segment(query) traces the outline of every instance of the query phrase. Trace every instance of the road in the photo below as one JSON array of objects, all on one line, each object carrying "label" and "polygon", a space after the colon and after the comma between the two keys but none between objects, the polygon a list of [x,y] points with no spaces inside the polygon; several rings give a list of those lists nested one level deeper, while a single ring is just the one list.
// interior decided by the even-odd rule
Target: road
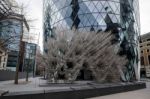
[{"label": "road", "polygon": [[134,91],[127,92],[110,95],[104,96],[92,98],[89,99],[150,99],[150,82],[147,82],[147,88],[145,89]]}]

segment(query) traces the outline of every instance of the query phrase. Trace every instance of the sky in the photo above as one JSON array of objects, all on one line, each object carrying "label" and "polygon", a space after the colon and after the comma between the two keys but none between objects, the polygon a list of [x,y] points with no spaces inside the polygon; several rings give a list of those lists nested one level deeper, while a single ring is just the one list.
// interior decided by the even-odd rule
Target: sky
[{"label": "sky", "polygon": [[[43,13],[42,7],[43,3],[41,2],[44,0],[15,0],[17,1],[19,5],[23,5],[25,15],[27,20],[32,20],[30,23],[31,28],[30,29],[30,33],[37,34],[37,35],[39,38],[39,43],[37,43],[41,46],[42,49],[43,43],[42,45],[43,41],[43,36],[42,32],[43,34],[43,28],[42,30],[43,25],[42,20],[43,20],[42,15],[43,15],[42,11]],[[36,41],[38,42],[38,40]]]},{"label": "sky", "polygon": [[[31,32],[34,33],[40,33],[40,36],[39,45],[42,46],[42,35],[43,31],[42,28],[43,27],[42,22],[43,18],[42,17],[42,4],[43,6],[42,1],[44,0],[15,0],[20,4],[18,5],[23,4],[25,7],[25,12],[27,12],[27,18],[37,20],[33,22],[33,27],[34,25],[35,29],[32,29]],[[140,10],[140,14],[141,30],[141,34],[144,34],[150,32],[150,0],[139,0]]]},{"label": "sky", "polygon": [[139,0],[140,10],[140,15],[141,29],[141,34],[144,34],[150,32],[150,0]]}]

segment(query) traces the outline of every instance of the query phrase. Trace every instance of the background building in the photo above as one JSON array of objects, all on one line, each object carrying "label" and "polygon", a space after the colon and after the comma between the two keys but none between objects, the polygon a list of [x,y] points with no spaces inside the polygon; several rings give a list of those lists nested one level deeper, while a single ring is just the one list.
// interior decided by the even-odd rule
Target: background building
[{"label": "background building", "polygon": [[[16,66],[18,62],[19,64],[20,70],[21,71],[24,55],[25,46],[23,42],[22,42],[24,34],[30,33],[29,32],[29,27],[27,22],[24,16],[23,14],[22,16],[21,10],[22,10],[15,1],[16,0],[1,0],[0,3],[0,8],[1,6],[0,13],[0,40],[6,43],[1,47],[3,47],[7,48],[8,52],[7,69],[14,71],[16,70]],[[20,55],[18,54],[21,53]],[[19,62],[18,61],[19,59]]]},{"label": "background building", "polygon": [[[120,47],[122,48],[121,55],[127,55],[129,62],[126,67],[126,70],[122,76],[122,79],[126,81],[130,81],[135,79],[139,79],[139,55],[138,46],[139,48],[138,37],[140,32],[139,9],[139,5],[138,0],[44,0],[44,10],[43,8],[44,16],[44,43],[46,44],[49,38],[54,37],[55,37],[55,33],[64,33],[62,32],[68,33],[68,37],[69,36],[71,32],[69,31],[78,30],[79,32],[83,32],[96,31],[94,32],[107,31],[112,30],[116,35],[117,38],[120,43]],[[45,45],[44,48],[44,49],[46,53],[47,49]]]},{"label": "background building", "polygon": [[29,73],[33,73],[33,75],[35,75],[36,69],[36,53],[37,45],[33,43],[29,43],[25,42],[25,47],[24,60],[22,69],[24,70],[21,70],[25,72],[28,71]]},{"label": "background building", "polygon": [[21,10],[17,8],[19,8],[15,0],[1,0],[0,3],[0,20],[9,16],[12,14],[14,14],[14,12],[17,12],[21,13]]},{"label": "background building", "polygon": [[141,39],[140,45],[141,53],[141,76],[148,77],[150,77],[150,33],[148,33],[143,35],[142,34]]},{"label": "background building", "polygon": [[8,16],[10,12],[14,12],[13,11],[11,8],[12,1],[11,3],[10,0],[1,0],[0,3],[0,18]]},{"label": "background building", "polygon": [[6,50],[2,48],[0,48],[0,70],[6,70],[7,62],[8,55],[7,50]]},{"label": "background building", "polygon": [[[24,33],[29,32],[29,27],[24,17],[24,16],[17,14],[15,14],[8,17],[9,18],[3,19],[1,22],[0,20],[1,25],[0,30],[0,38],[3,38],[5,40],[9,40],[8,45],[7,43],[7,47],[9,51],[8,56],[8,60],[7,69],[15,71],[16,70],[15,68],[18,61],[18,58],[20,57],[18,57],[20,49],[20,42],[21,44],[20,40],[23,41],[21,40]],[[22,42],[21,47],[22,55],[23,55],[24,49],[25,47],[23,43]],[[20,56],[22,57],[24,56],[22,56]]]}]

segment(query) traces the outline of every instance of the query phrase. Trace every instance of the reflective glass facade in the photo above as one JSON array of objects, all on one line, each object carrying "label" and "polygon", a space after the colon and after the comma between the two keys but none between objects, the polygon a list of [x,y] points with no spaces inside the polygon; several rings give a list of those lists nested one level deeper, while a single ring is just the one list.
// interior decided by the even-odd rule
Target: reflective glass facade
[{"label": "reflective glass facade", "polygon": [[19,51],[20,38],[20,34],[22,29],[21,28],[21,22],[17,20],[12,19],[8,19],[6,20],[0,21],[0,39],[1,39],[5,40],[9,40],[9,42],[7,41],[8,45],[7,47],[10,49],[8,50]]},{"label": "reflective glass facade", "polygon": [[[138,36],[140,32],[139,11],[139,4],[138,0],[44,0],[44,10],[43,8],[44,16],[44,42],[46,43],[49,37],[55,37],[55,34],[58,30],[61,34],[61,32],[68,32],[68,34],[70,30],[77,30],[83,32],[95,31],[96,32],[112,30],[115,32],[117,37],[120,42],[120,46],[122,47],[122,51],[119,53],[122,55],[126,54],[129,60],[129,64],[126,66],[126,70],[123,75],[122,79],[126,81],[130,81],[138,78],[138,64],[139,60],[138,55]],[[45,50],[46,52],[46,47]]]}]

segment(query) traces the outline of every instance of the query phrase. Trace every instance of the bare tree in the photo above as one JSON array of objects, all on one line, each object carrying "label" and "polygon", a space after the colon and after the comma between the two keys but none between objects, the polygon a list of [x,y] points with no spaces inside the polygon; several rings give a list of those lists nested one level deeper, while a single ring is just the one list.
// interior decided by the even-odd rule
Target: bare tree
[{"label": "bare tree", "polygon": [[[27,13],[25,12],[26,8],[27,6],[28,8],[28,5],[24,6],[23,3],[21,6],[17,6],[21,9],[21,15],[23,16],[22,20],[23,19],[21,22],[22,31],[21,32],[20,39],[19,52],[18,63],[16,65],[16,69],[15,82],[13,83],[18,84],[18,79],[19,71],[19,67],[21,59],[21,55],[24,55],[25,51],[24,41],[25,42],[31,43],[30,42],[30,41],[34,41],[35,39],[29,35],[30,33],[29,32],[31,28],[29,27],[31,27],[30,24],[34,21],[36,21],[32,19],[28,19],[24,18],[27,17]],[[28,82],[29,68],[30,65],[31,67],[31,61],[29,58],[29,62],[27,66],[26,67],[26,72],[25,70],[26,74],[26,81]],[[23,26],[24,21],[27,25],[27,27],[28,31],[27,29],[28,33],[26,35],[25,33],[26,31],[24,29],[24,24]]]},{"label": "bare tree", "polygon": [[[8,48],[9,51],[9,46],[14,45],[16,44],[19,51],[18,60],[16,66],[16,67],[15,84],[19,84],[18,83],[19,67],[21,59],[21,55],[25,54],[24,53],[24,46],[23,41],[26,42],[36,40],[33,37],[29,36],[29,33],[27,34],[23,34],[29,32],[29,28],[30,26],[31,28],[31,23],[36,20],[34,20],[30,18],[28,19],[24,18],[28,16],[27,14],[26,8],[29,6],[27,5],[21,4],[23,5],[18,5],[16,1],[14,0],[3,0],[1,1],[0,2],[0,33],[0,47],[5,48],[3,47]],[[18,30],[21,30],[20,33],[16,33],[16,28],[21,28]],[[18,24],[14,24],[17,23],[12,21],[16,20],[20,23]],[[25,26],[27,26],[27,30],[25,32],[24,27]],[[15,41],[18,40],[18,42]],[[19,49],[18,47],[19,45]],[[29,67],[28,65],[27,67]],[[7,23],[9,24],[6,24]]]},{"label": "bare tree", "polygon": [[16,43],[17,42],[13,42],[16,41],[17,38],[20,38],[20,35],[16,33],[15,27],[16,29],[16,27],[20,27],[20,25],[19,24],[12,21],[13,20],[23,21],[21,17],[23,16],[20,13],[19,15],[20,11],[19,13],[20,8],[14,0],[1,0],[0,3],[0,7],[1,5],[0,10],[1,8],[0,13],[0,47],[3,47],[1,48],[5,47],[6,48],[7,46],[7,49],[9,45]]},{"label": "bare tree", "polygon": [[[32,22],[37,20],[33,19],[30,19],[32,18],[26,19],[24,18],[28,16],[28,14],[26,10],[28,6],[29,5],[23,5],[25,4],[18,5],[16,1],[14,0],[4,0],[0,1],[0,10],[1,8],[0,13],[0,47],[7,47],[12,44],[16,43],[17,42],[13,42],[17,39],[21,37],[21,34],[16,33],[16,30],[15,29],[20,27],[21,29],[21,24],[19,24],[15,22],[12,21],[16,20],[21,22],[25,22],[25,20],[28,24],[29,26],[29,23],[34,23]],[[31,39],[32,38],[27,38],[27,34],[23,34],[23,40],[24,38],[27,42],[27,39]],[[30,25],[29,27],[31,27]],[[29,36],[29,33],[28,34]]]},{"label": "bare tree", "polygon": [[57,37],[57,39],[50,39],[47,45],[47,50],[49,51],[42,56],[41,55],[41,60],[42,64],[44,64],[46,68],[47,77],[49,82],[52,83],[58,83],[63,82],[68,83],[72,83],[76,80],[78,75],[79,75],[80,70],[84,68],[89,69],[97,82],[119,82],[122,74],[125,67],[124,67],[127,62],[126,57],[124,56],[122,57],[118,55],[119,49],[120,51],[118,43],[112,41],[116,38],[115,37],[111,32],[105,33],[106,32],[96,33],[95,32],[89,33],[77,33],[79,32],[75,33],[73,37],[69,40],[65,36]]},{"label": "bare tree", "polygon": [[41,51],[37,49],[36,58],[36,62],[37,70],[35,71],[39,72],[37,73],[43,76],[44,76],[45,79],[45,72],[46,68],[44,62],[42,62],[43,60],[42,59],[43,55],[42,57],[42,52]]}]

